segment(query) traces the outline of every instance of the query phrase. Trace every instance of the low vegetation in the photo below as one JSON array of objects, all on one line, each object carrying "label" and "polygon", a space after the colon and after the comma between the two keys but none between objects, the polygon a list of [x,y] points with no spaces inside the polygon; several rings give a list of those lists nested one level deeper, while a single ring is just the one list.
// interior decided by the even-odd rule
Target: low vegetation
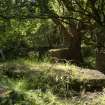
[{"label": "low vegetation", "polygon": [[[79,86],[75,80],[78,78],[79,73],[78,71],[80,68],[70,64],[64,64],[56,63],[52,64],[48,62],[41,62],[39,63],[32,60],[24,59],[20,59],[18,60],[13,60],[8,62],[8,61],[4,63],[0,63],[0,68],[1,72],[0,77],[0,105],[104,105],[105,94],[104,93],[104,89],[101,91],[96,92],[92,91],[93,92],[85,91],[87,92],[84,91],[85,87],[83,88],[78,88]],[[81,77],[81,75],[78,81],[82,81],[84,77]],[[76,88],[73,88],[72,85],[76,86]],[[74,90],[77,88],[79,90]]]}]

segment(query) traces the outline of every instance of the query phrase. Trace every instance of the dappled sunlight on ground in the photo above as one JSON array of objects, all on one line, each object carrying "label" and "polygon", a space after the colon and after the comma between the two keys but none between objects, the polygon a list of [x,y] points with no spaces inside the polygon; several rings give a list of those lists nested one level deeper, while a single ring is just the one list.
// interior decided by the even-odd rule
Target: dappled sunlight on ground
[{"label": "dappled sunlight on ground", "polygon": [[[31,60],[27,60],[21,59],[20,60],[16,60],[3,63],[0,64],[0,68],[1,72],[0,77],[0,90],[2,91],[0,95],[2,95],[0,97],[4,98],[6,100],[11,99],[12,95],[16,97],[15,102],[24,102],[22,103],[27,102],[28,104],[26,105],[31,105],[31,104],[28,103],[33,103],[32,105],[37,105],[35,104],[42,105],[85,105],[85,103],[89,103],[86,105],[104,105],[105,94],[102,90],[105,85],[105,76],[99,72],[95,70],[92,70],[78,67],[74,65],[69,64],[65,64],[45,62],[36,62]],[[95,92],[97,88],[99,91]],[[99,104],[96,103],[101,103]]]}]

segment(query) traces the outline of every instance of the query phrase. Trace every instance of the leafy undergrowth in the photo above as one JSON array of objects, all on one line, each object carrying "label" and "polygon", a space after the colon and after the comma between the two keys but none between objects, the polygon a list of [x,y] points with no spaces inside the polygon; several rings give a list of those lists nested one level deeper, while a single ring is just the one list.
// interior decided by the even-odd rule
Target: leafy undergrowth
[{"label": "leafy undergrowth", "polygon": [[105,105],[105,96],[104,91],[99,93],[93,92],[92,94],[91,92],[83,93],[83,91],[74,91],[71,86],[70,83],[74,82],[73,80],[78,77],[78,72],[76,72],[76,70],[78,67],[71,65],[71,66],[68,64],[51,64],[48,62],[45,63],[32,61],[33,60],[26,60],[20,59],[22,60],[16,60],[3,63],[0,64],[0,105]]}]

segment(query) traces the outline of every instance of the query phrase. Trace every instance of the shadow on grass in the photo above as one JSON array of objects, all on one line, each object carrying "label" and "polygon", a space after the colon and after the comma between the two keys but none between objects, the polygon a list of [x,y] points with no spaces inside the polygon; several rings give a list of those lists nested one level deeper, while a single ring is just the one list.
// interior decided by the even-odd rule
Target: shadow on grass
[{"label": "shadow on grass", "polygon": [[[53,93],[54,94],[60,97],[72,97],[74,95],[80,95],[81,90],[83,90],[86,86],[87,85],[87,89],[92,91],[93,90],[94,90],[96,83],[95,84],[93,87],[88,86],[88,84],[84,85],[84,80],[83,82],[77,79],[72,79],[71,74],[72,73],[68,72],[55,68],[57,69],[48,70],[50,69],[43,66],[41,67],[43,68],[37,68],[37,65],[32,68],[31,66],[27,65],[27,63],[23,62],[19,63],[5,63],[0,66],[1,79],[1,81],[4,76],[7,79],[3,79],[4,84],[9,84],[8,83],[8,78],[10,81],[13,80],[15,85],[16,81],[22,81],[23,83],[22,87],[23,87],[27,90],[35,90],[39,89],[40,91],[45,92],[48,90],[51,90]],[[99,89],[100,88],[101,86],[99,85]],[[14,86],[13,86],[14,88],[16,87]],[[39,65],[41,65],[40,63]],[[7,80],[7,83],[6,82]]]},{"label": "shadow on grass", "polygon": [[[46,68],[42,68],[45,70],[36,69],[37,67],[35,68],[34,66],[34,69],[29,67],[29,66],[24,63],[22,64],[3,64],[0,68],[2,75],[6,76],[8,78],[16,81],[19,80],[24,80],[25,82],[25,89],[30,90],[36,90],[38,89],[42,91],[42,92],[46,92],[47,90],[51,90],[53,93],[54,94],[60,97],[69,97],[74,94],[73,93],[73,91],[75,95],[76,94],[78,93],[73,90],[73,89],[77,89],[75,90],[80,91],[80,85],[79,87],[80,83],[79,85],[78,83],[78,87],[76,82],[76,84],[72,83],[74,82],[71,80],[70,74],[66,73],[62,70],[54,70],[53,72],[49,70],[46,70]],[[72,84],[76,85],[76,87],[75,88],[71,86],[71,82]],[[6,80],[5,78],[4,82]]]}]

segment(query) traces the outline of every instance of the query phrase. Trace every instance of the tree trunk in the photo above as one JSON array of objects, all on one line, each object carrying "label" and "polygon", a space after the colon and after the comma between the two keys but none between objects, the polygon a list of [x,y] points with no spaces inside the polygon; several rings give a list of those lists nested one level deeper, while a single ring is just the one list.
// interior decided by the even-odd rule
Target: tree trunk
[{"label": "tree trunk", "polygon": [[68,59],[72,61],[71,62],[76,64],[80,66],[83,62],[81,51],[81,28],[80,26],[77,30],[76,25],[73,26],[70,26],[70,31],[68,31],[68,33],[63,32],[64,31],[62,28],[62,31],[64,34],[64,45],[65,47],[69,47],[69,54],[70,54]]},{"label": "tree trunk", "polygon": [[5,56],[2,49],[0,49],[0,55],[3,61],[5,60]]},{"label": "tree trunk", "polygon": [[70,57],[72,58],[69,58],[73,61],[71,62],[78,64],[76,65],[81,65],[83,62],[83,60],[81,52],[81,27],[80,25],[77,29],[76,26],[75,24],[73,27],[72,26],[70,31],[73,35],[72,39],[71,37],[70,48],[69,46],[70,50]]},{"label": "tree trunk", "polygon": [[70,58],[72,61],[72,62],[77,64],[78,65],[82,65],[80,64],[84,62],[83,61],[81,51],[81,35],[79,33],[78,35],[74,35],[74,36],[72,39],[70,48],[69,46],[70,50]]},{"label": "tree trunk", "polygon": [[54,18],[51,20],[53,20],[55,24],[60,25],[61,29],[62,34],[63,32],[64,40],[64,47],[68,48],[66,47],[70,48],[69,52],[70,50],[69,55],[70,53],[69,57],[67,53],[67,55],[69,60],[70,60],[74,63],[78,65],[82,65],[81,64],[83,61],[81,53],[81,34],[82,26],[81,22],[78,26],[78,29],[77,26],[78,25],[74,24],[70,25],[70,29],[68,32],[68,28],[63,25],[62,22]]},{"label": "tree trunk", "polygon": [[104,28],[100,28],[100,30],[97,34],[97,46],[96,59],[96,69],[100,70],[101,72],[105,73],[105,29]]}]

